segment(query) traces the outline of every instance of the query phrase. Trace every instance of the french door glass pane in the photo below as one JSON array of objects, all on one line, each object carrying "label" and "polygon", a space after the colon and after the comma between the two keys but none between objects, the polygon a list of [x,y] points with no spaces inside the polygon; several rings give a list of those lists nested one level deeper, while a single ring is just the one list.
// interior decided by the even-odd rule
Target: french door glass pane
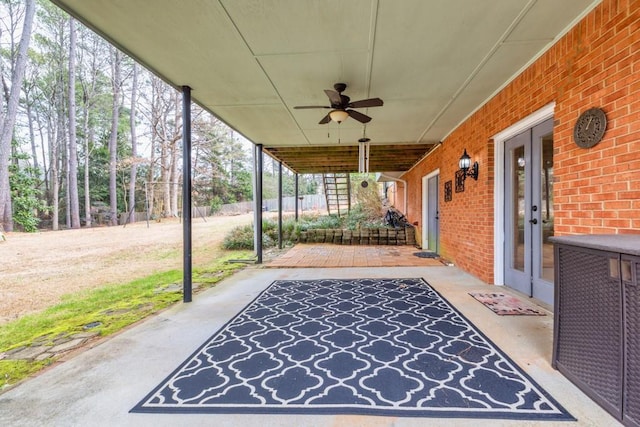
[{"label": "french door glass pane", "polygon": [[512,235],[513,240],[512,245],[513,250],[512,267],[517,270],[524,272],[525,266],[525,260],[524,256],[525,246],[525,228],[524,224],[525,220],[525,151],[524,146],[516,147],[512,152],[512,157],[511,161],[513,173],[512,182],[514,183],[512,203],[513,202],[512,210],[513,220],[512,224],[514,228]]},{"label": "french door glass pane", "polygon": [[553,183],[553,136],[550,134],[543,137],[541,147],[542,152],[541,177],[541,187],[540,191],[541,197],[541,218],[542,226],[540,229],[542,234],[541,239],[542,244],[540,258],[542,261],[541,266],[542,270],[538,276],[549,282],[553,282],[554,278],[554,268],[553,245],[548,239],[554,235]]}]

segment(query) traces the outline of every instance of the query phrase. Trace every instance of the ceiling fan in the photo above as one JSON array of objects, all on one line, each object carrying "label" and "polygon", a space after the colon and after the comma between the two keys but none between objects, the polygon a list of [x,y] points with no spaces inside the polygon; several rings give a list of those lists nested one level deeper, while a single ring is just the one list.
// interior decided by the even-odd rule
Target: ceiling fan
[{"label": "ceiling fan", "polygon": [[365,108],[383,106],[383,101],[379,98],[372,98],[351,102],[349,97],[341,93],[348,87],[345,83],[336,83],[333,90],[324,90],[331,102],[330,106],[295,106],[294,109],[307,109],[322,108],[331,110],[318,124],[326,124],[333,120],[339,123],[350,117],[362,123],[368,123],[372,118],[351,108]]}]

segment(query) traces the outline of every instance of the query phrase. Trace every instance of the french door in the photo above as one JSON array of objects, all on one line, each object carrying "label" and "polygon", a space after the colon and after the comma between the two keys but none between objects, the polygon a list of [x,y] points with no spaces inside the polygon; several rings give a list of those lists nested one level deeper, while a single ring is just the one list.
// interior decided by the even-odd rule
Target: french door
[{"label": "french door", "polygon": [[422,232],[422,249],[430,251],[439,254],[440,252],[440,238],[439,215],[439,172],[437,171],[422,178],[422,222],[424,225]]},{"label": "french door", "polygon": [[428,249],[434,253],[439,254],[440,250],[439,210],[439,197],[438,193],[439,185],[439,174],[431,177],[427,179],[428,193],[428,219],[427,223],[428,233]]},{"label": "french door", "polygon": [[553,197],[553,120],[550,119],[510,139],[505,142],[505,259],[505,284],[519,291],[553,305],[553,282],[554,278],[553,247],[548,238],[553,236],[554,220]]}]

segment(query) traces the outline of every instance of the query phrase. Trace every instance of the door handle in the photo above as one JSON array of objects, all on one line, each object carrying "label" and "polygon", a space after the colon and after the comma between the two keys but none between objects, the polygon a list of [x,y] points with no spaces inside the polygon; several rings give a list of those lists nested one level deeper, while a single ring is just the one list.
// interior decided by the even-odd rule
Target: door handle
[{"label": "door handle", "polygon": [[[534,219],[529,220],[529,223],[535,225],[539,222],[538,221],[537,218],[532,218]],[[537,205],[533,205],[531,208],[532,212],[537,212],[538,209]]]}]

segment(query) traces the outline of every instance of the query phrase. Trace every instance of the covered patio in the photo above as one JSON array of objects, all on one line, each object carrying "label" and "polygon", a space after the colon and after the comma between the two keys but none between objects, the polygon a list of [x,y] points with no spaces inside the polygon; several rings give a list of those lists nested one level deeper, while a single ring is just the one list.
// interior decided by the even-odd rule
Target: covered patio
[{"label": "covered patio", "polygon": [[[447,138],[601,2],[586,0],[558,3],[550,1],[512,0],[484,2],[403,0],[311,1],[227,1],[161,2],[82,0],[52,0],[56,4],[99,33],[183,93],[185,110],[184,163],[183,168],[185,213],[190,212],[190,171],[189,108],[192,100],[255,144],[256,233],[260,235],[261,189],[261,157],[264,152],[295,173],[355,172],[360,168],[358,146],[365,141],[370,144],[367,171],[401,177],[430,155],[455,173],[460,153],[440,150]],[[487,284],[461,268],[490,271],[492,266],[478,265],[476,252],[492,260],[491,245],[477,245],[470,239],[462,245],[450,244],[450,251],[470,251],[464,267],[446,266],[435,260],[412,260],[418,265],[398,265],[387,259],[376,267],[312,265],[321,256],[310,254],[309,268],[288,268],[286,258],[274,261],[273,269],[254,265],[194,299],[191,304],[177,306],[67,361],[1,396],[1,418],[11,424],[94,425],[173,425],[177,424],[289,426],[452,425],[448,416],[430,418],[360,415],[240,414],[145,414],[128,412],[136,403],[213,334],[277,280],[380,279],[422,278],[474,325],[574,417],[579,425],[614,425],[618,423],[550,365],[553,327],[552,307],[539,304],[546,316],[498,316],[468,295],[470,291],[487,290]],[[455,425],[534,425],[543,421],[470,418],[455,414]],[[465,201],[481,199],[488,207],[494,194],[479,192],[449,205],[449,220],[457,215],[469,217]],[[488,187],[495,179],[492,147],[481,158],[480,180]],[[191,301],[189,252],[191,225],[185,220],[185,301]],[[545,421],[544,425],[566,425],[567,421]],[[323,256],[342,258],[327,248]],[[334,111],[345,113],[340,119],[329,116]],[[502,287],[500,291],[527,298]]]},{"label": "covered patio", "polygon": [[[615,426],[617,422],[550,365],[553,319],[547,310],[545,316],[498,316],[468,295],[468,292],[486,289],[483,283],[453,266],[390,268],[279,269],[251,267],[222,282],[216,287],[201,294],[190,304],[180,304],[117,335],[96,343],[93,347],[68,356],[41,374],[0,396],[0,417],[5,425],[20,426],[46,425],[51,426],[89,425],[98,426],[167,426],[171,425],[218,426],[365,426],[458,426],[512,426],[533,425],[556,426]],[[422,277],[508,355],[578,421],[525,421],[521,420],[435,417],[426,418],[353,415],[247,414],[175,414],[129,413],[135,404],[218,329],[222,327],[243,307],[254,299],[274,280],[294,280],[315,279],[321,276],[336,279],[375,278],[393,277],[400,278]]]},{"label": "covered patio", "polygon": [[[295,174],[356,172],[361,171],[381,173],[405,189],[395,203],[405,216],[417,218],[419,210],[407,208],[421,203],[424,211],[428,201],[408,200],[408,183],[401,178],[426,159],[437,155],[446,139],[489,100],[513,81],[599,4],[600,0],[568,1],[560,7],[549,1],[516,0],[483,2],[453,1],[390,0],[232,1],[194,1],[186,5],[166,0],[155,2],[152,8],[144,1],[114,2],[107,1],[51,0],[181,92],[184,100],[183,197],[185,218],[190,218],[190,107],[193,101],[255,144],[255,212],[262,210],[262,154],[268,154]],[[493,179],[494,160],[489,153],[480,155],[480,180],[484,186]],[[423,216],[417,222],[419,243],[426,247],[428,226],[439,230],[437,212],[430,224]],[[457,167],[462,150],[447,158],[432,174]],[[261,222],[255,214],[257,262],[262,261]],[[472,271],[491,284],[487,265],[474,265]],[[468,202],[454,207],[455,216],[473,216]],[[185,220],[185,260],[189,259],[190,225]],[[473,246],[471,252],[481,252],[485,263],[493,254]],[[190,281],[190,266],[185,264],[185,284]],[[369,144],[362,162],[359,146]],[[491,193],[480,202],[489,204]],[[448,256],[464,256],[458,251]],[[445,230],[460,236],[458,230]]]}]

